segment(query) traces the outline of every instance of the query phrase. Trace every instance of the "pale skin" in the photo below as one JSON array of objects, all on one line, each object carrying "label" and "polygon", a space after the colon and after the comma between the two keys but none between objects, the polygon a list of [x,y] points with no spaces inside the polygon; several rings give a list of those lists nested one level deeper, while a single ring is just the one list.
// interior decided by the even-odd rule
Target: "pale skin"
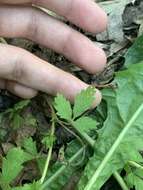
[{"label": "pale skin", "polygon": [[[20,37],[25,38],[33,41],[64,55],[66,57],[74,64],[80,67],[91,74],[97,73],[103,70],[106,64],[106,57],[104,51],[98,47],[86,37],[58,20],[31,6],[34,4],[53,11],[57,14],[62,16],[71,22],[87,31],[94,33],[98,33],[104,31],[107,25],[107,17],[103,10],[94,2],[91,0],[0,0],[0,36],[3,37],[11,37],[9,38]],[[51,95],[56,95],[58,92],[63,94],[67,98],[72,101],[73,101],[76,94],[88,87],[88,85],[70,74],[59,69],[47,62],[20,48],[4,44],[0,44],[0,89],[6,89],[20,97],[25,98],[31,98],[36,95],[38,91],[41,91]],[[101,100],[101,94],[97,89],[96,91],[95,105],[99,104]]]}]

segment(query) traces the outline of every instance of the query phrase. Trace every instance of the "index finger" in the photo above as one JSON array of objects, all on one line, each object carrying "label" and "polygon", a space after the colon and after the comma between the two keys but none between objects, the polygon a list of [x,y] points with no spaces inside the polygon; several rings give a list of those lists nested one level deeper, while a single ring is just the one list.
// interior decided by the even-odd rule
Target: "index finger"
[{"label": "index finger", "polygon": [[0,1],[1,3],[14,4],[22,4],[28,3],[32,5],[33,4],[46,8],[64,17],[68,20],[80,27],[90,32],[97,33],[102,31],[106,28],[107,24],[107,16],[105,12],[92,0],[2,0]]}]

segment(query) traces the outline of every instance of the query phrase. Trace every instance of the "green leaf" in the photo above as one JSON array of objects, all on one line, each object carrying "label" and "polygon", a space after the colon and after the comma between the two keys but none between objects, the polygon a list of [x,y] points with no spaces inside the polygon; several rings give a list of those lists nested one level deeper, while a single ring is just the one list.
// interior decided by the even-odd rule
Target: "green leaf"
[{"label": "green leaf", "polygon": [[24,122],[24,120],[19,114],[15,113],[14,115],[13,113],[12,126],[14,129],[19,129],[22,125]]},{"label": "green leaf", "polygon": [[[75,164],[81,160],[81,157],[83,153],[84,148],[80,146],[80,144],[76,141],[72,141],[68,144],[67,149],[65,152],[65,159],[66,159],[68,164],[60,162],[56,162],[49,170],[47,178],[47,182],[46,180],[44,184],[45,189],[50,190],[54,190],[63,189],[64,185],[69,181],[71,176],[79,169],[79,164],[78,167],[74,167],[70,164]],[[83,167],[84,162],[82,160],[81,164]],[[87,156],[86,157],[87,159]]]},{"label": "green leaf", "polygon": [[[132,160],[138,162],[142,162],[143,160],[140,154],[139,155],[139,150],[143,150],[143,123],[142,116],[143,112],[138,108],[143,104],[143,85],[142,81],[143,77],[143,63],[140,64],[132,65],[128,70],[120,72],[116,74],[116,78],[114,82],[117,83],[118,89],[106,89],[103,91],[104,97],[107,103],[107,118],[102,129],[99,132],[99,136],[95,145],[95,152],[93,156],[90,160],[85,169],[84,174],[81,179],[78,188],[80,190],[91,190],[89,189],[99,190],[102,186],[109,178],[114,172],[118,170],[122,170],[129,160]],[[135,117],[135,113],[137,109],[140,114],[134,123],[128,128],[128,122]],[[91,189],[87,183],[91,178],[94,182]],[[93,176],[96,178],[93,180]],[[126,134],[125,131],[125,127],[126,129]]]},{"label": "green leaf", "polygon": [[55,136],[51,136],[51,134],[47,134],[42,140],[42,142],[46,147],[48,149],[52,146],[56,139]]},{"label": "green leaf", "polygon": [[83,90],[76,96],[73,110],[74,118],[74,119],[78,117],[83,113],[89,109],[90,109],[92,105],[94,100],[95,100],[95,88],[91,87],[89,87],[85,90]]},{"label": "green leaf", "polygon": [[37,162],[39,170],[41,175],[43,174],[44,166],[45,168],[46,159],[47,157],[43,155],[37,159]]},{"label": "green leaf", "polygon": [[28,106],[28,105],[30,102],[30,100],[23,100],[19,102],[20,103],[15,104],[14,109],[16,111],[22,110],[24,107]]},{"label": "green leaf", "polygon": [[23,147],[26,151],[27,152],[34,156],[36,156],[38,154],[36,144],[35,140],[34,142],[33,140],[30,136],[30,138],[25,138],[23,141]]},{"label": "green leaf", "polygon": [[7,158],[3,158],[2,163],[2,171],[1,180],[0,178],[1,183],[9,184],[13,180],[14,180],[23,168],[23,163],[29,160],[31,160],[31,156],[23,151],[21,148],[14,148],[10,149],[6,157]]},{"label": "green leaf", "polygon": [[81,133],[88,132],[93,129],[96,129],[96,126],[97,122],[91,118],[89,117],[82,117],[73,122],[74,127]]},{"label": "green leaf", "polygon": [[1,178],[1,175],[0,178],[0,186],[2,190],[11,190],[11,188],[9,184],[7,184],[4,182],[3,181]]},{"label": "green leaf", "polygon": [[70,120],[72,116],[72,111],[70,103],[68,100],[66,100],[64,96],[60,94],[59,93],[55,99],[54,104],[54,106],[57,112],[57,115],[61,117],[60,118],[68,120]]},{"label": "green leaf", "polygon": [[135,170],[131,170],[133,171],[129,173],[125,178],[126,181],[129,187],[131,188],[135,187],[135,190],[142,190],[143,188],[143,177],[142,179],[143,175],[143,170],[141,169],[137,169]]},{"label": "green leaf", "polygon": [[139,37],[138,37],[134,44],[130,47],[132,48],[129,48],[125,56],[125,66],[128,67],[129,65],[138,63],[142,61],[143,61],[143,35]]}]

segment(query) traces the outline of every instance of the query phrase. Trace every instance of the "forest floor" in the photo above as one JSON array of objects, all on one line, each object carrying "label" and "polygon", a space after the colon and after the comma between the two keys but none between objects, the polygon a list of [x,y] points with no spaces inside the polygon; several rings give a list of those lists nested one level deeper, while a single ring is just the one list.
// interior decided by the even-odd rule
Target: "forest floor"
[{"label": "forest floor", "polygon": [[[138,55],[143,58],[141,51],[143,52],[143,48],[137,51],[138,45],[134,47],[134,42],[143,35],[143,0],[106,0],[104,1],[98,1],[101,7],[107,12],[109,19],[109,23],[106,32],[96,35],[83,31],[70,23],[71,27],[75,28],[84,34],[100,47],[105,50],[108,60],[107,66],[101,74],[93,75],[89,74],[74,65],[62,55],[57,54],[51,50],[24,39],[5,39],[6,43],[16,46],[21,47],[56,66],[66,71],[71,73],[87,83],[92,84],[104,91],[105,88],[110,88],[114,87],[114,83],[115,73],[124,69],[124,66],[128,65],[130,60],[135,58],[131,55]],[[45,162],[45,158],[48,152],[47,148],[42,144],[42,140],[49,132],[51,125],[51,109],[48,103],[52,98],[42,93],[30,101],[23,101],[19,98],[5,91],[1,91],[0,96],[0,138],[1,142],[0,147],[0,168],[3,168],[3,159],[7,154],[11,150],[15,147],[22,147],[23,142],[30,144],[26,146],[34,147],[34,143],[36,143],[36,152],[40,153],[45,156],[45,157],[39,158],[38,163],[32,160],[24,165],[24,167],[16,177],[10,182],[10,187],[21,186],[26,183],[30,183],[40,178],[40,169],[41,171]],[[52,153],[51,165],[58,162],[64,163],[65,159],[66,150],[70,143],[76,138],[75,135],[58,125],[55,131],[55,135],[56,139],[54,145]],[[92,151],[88,149],[84,161],[66,179],[63,183],[58,186],[46,188],[50,190],[74,190],[88,161],[87,157],[92,157]],[[131,189],[130,187],[136,188],[136,190],[143,190],[135,185],[128,185],[128,189],[123,188],[117,179],[114,174],[108,176],[101,186],[101,190],[127,190]],[[104,113],[106,116],[102,121],[102,117],[97,119],[95,114],[103,116],[103,110],[98,109],[93,110],[90,114],[100,123],[99,126],[102,127],[104,122],[109,112],[105,111],[108,107],[106,104],[104,108],[106,97],[102,104],[101,108],[104,109]],[[122,167],[121,176],[124,178],[127,171]],[[8,190],[9,187],[6,189],[1,186],[1,190]],[[55,173],[50,171],[51,174],[50,178]],[[28,187],[27,190],[35,190],[34,189]],[[26,188],[20,189],[20,188],[16,190],[26,190]],[[130,183],[126,178],[127,184]],[[1,39],[1,43],[3,43],[3,39]],[[80,190],[85,189],[79,187]],[[2,183],[0,179],[0,185]],[[143,38],[142,43],[143,45]],[[143,181],[142,186],[143,188]]]}]

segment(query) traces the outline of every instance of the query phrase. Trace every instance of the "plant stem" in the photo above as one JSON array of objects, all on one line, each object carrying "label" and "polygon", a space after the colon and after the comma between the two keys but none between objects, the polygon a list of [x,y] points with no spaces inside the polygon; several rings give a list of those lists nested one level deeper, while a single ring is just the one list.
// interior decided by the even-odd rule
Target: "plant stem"
[{"label": "plant stem", "polygon": [[71,130],[67,127],[66,126],[63,122],[61,122],[56,116],[56,119],[57,123],[58,123],[66,130],[71,134],[76,137],[79,142],[80,142],[82,146],[84,146],[84,142],[83,141],[75,132]]},{"label": "plant stem", "polygon": [[[119,174],[117,171],[113,173],[113,175],[118,182],[122,189],[123,190],[129,190],[123,179]],[[94,148],[94,145],[96,141],[93,140],[89,135],[85,133],[84,135],[86,139],[86,140],[91,147]],[[140,166],[141,167],[139,164],[138,168]]]},{"label": "plant stem", "polygon": [[130,128],[138,117],[143,109],[143,102],[140,107],[137,110],[133,116],[129,121],[122,131],[121,132],[114,144],[113,144],[111,148],[106,155],[100,165],[95,172],[92,177],[89,181],[84,189],[85,190],[89,190],[93,189],[93,185],[97,182],[96,181],[98,178],[100,174],[105,167],[107,163],[110,159],[118,147],[120,143]]},{"label": "plant stem", "polygon": [[83,137],[89,145],[93,148],[94,148],[95,142],[87,133],[83,133],[82,135]]},{"label": "plant stem", "polygon": [[133,167],[140,169],[143,169],[143,166],[142,166],[139,164],[133,161],[129,161],[128,163]]},{"label": "plant stem", "polygon": [[118,172],[114,172],[113,176],[115,177],[122,189],[123,190],[129,190],[129,189],[123,179]]},{"label": "plant stem", "polygon": [[80,130],[79,130],[76,128],[74,126],[73,120],[70,121],[71,126],[75,129],[82,138],[93,148],[95,143],[95,141],[86,133],[81,133]]},{"label": "plant stem", "polygon": [[[44,190],[47,186],[48,188],[48,185],[57,179],[57,176],[58,178],[60,174],[61,175],[67,167],[67,165],[63,165],[60,169],[49,178],[43,185],[41,190]],[[85,148],[85,146],[83,147],[74,155],[69,159],[68,163],[69,165],[74,161],[81,155]]]},{"label": "plant stem", "polygon": [[[53,142],[52,141],[51,147],[49,149],[47,158],[44,169],[42,175],[41,180],[40,178],[40,182],[42,185],[44,181],[47,174],[47,173],[49,166],[50,161],[52,153],[53,146]],[[55,128],[55,121],[56,120],[52,119],[51,134],[52,138],[54,136]]]}]

